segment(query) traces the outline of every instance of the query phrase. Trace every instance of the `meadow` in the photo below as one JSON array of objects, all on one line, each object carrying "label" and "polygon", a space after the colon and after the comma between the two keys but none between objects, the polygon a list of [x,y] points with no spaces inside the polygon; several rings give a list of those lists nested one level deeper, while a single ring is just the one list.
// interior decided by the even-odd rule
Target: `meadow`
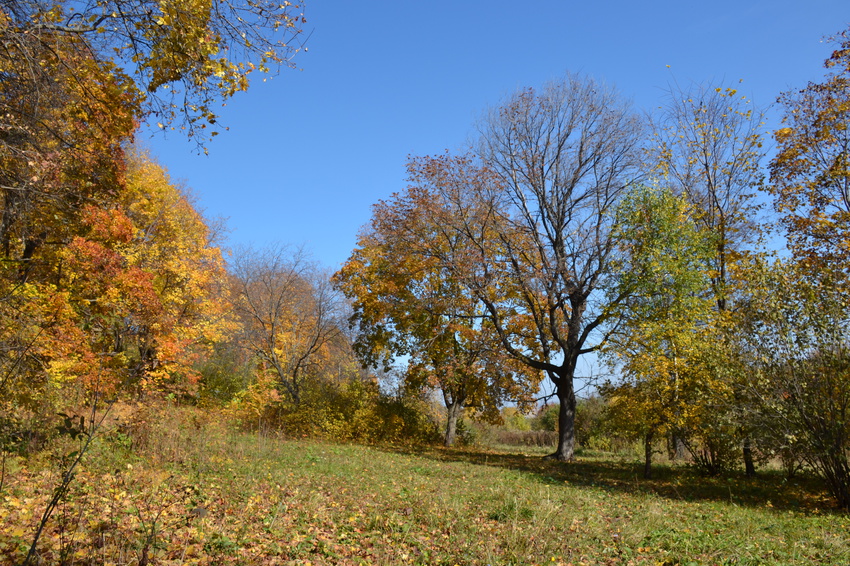
[{"label": "meadow", "polygon": [[[785,481],[780,473],[764,472],[756,480],[737,475],[709,479],[684,466],[659,466],[654,481],[641,479],[639,462],[603,454],[585,454],[569,465],[543,460],[539,450],[454,449],[338,444],[238,431],[209,413],[171,408],[161,412],[150,411],[127,426],[101,432],[40,539],[37,563],[141,565],[158,564],[572,564],[675,565],[850,564],[850,516],[833,511],[828,496],[806,477]],[[9,564],[22,563],[59,473],[63,453],[74,446],[54,446],[53,450],[25,461],[6,455],[0,497],[0,561]]]}]

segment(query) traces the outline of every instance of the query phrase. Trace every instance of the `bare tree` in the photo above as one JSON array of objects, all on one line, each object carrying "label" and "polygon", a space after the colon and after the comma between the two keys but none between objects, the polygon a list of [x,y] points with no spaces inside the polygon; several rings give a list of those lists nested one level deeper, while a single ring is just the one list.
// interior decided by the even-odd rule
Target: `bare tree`
[{"label": "bare tree", "polygon": [[[517,93],[487,115],[481,125],[478,153],[488,181],[467,184],[465,191],[455,191],[456,208],[477,215],[474,223],[460,215],[454,221],[472,250],[478,250],[476,276],[467,278],[467,284],[483,303],[488,317],[508,353],[534,370],[546,372],[560,401],[558,449],[550,457],[567,462],[573,458],[575,440],[574,427],[576,402],[574,382],[579,357],[597,350],[604,338],[601,332],[610,318],[603,290],[615,248],[611,230],[615,207],[624,189],[639,176],[643,122],[613,89],[588,78],[568,74],[562,81],[550,84],[538,92],[530,88]],[[474,207],[464,205],[464,198],[477,201]],[[453,185],[442,180],[442,187]]]},{"label": "bare tree", "polygon": [[341,298],[330,282],[330,275],[310,262],[302,250],[291,251],[283,245],[262,250],[241,250],[232,265],[237,297],[237,311],[242,319],[244,330],[242,345],[256,356],[259,361],[276,375],[282,391],[297,405],[301,402],[305,383],[312,377],[332,342],[340,336],[343,318]]}]

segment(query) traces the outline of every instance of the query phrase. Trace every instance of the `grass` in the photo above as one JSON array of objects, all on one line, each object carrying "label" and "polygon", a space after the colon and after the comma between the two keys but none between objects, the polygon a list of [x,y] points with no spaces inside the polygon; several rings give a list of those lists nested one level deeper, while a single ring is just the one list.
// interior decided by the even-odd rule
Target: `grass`
[{"label": "grass", "polygon": [[[809,479],[790,483],[771,473],[753,481],[744,477],[702,478],[687,468],[659,467],[655,481],[639,479],[639,464],[589,456],[567,465],[542,460],[537,453],[380,447],[329,444],[310,440],[287,440],[230,430],[226,425],[185,410],[170,410],[166,418],[155,419],[128,435],[113,433],[100,438],[43,541],[40,554],[44,564],[201,564],[684,564],[850,564],[850,517],[832,511],[824,493]],[[0,502],[0,563],[20,563],[56,476],[51,458],[9,461]]]}]

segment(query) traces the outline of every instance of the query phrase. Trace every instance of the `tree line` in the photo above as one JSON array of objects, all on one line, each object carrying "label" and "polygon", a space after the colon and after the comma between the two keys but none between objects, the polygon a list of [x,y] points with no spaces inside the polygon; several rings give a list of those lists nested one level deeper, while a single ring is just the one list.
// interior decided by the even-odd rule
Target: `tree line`
[{"label": "tree line", "polygon": [[[779,96],[783,125],[774,135],[777,150],[766,165],[764,116],[733,88],[698,86],[671,89],[661,110],[649,116],[636,111],[611,87],[586,76],[570,74],[541,88],[520,90],[486,113],[477,126],[477,138],[467,151],[410,159],[408,188],[375,205],[372,220],[363,230],[354,253],[335,278],[353,304],[359,358],[376,366],[403,355],[410,359],[405,379],[442,390],[448,410],[447,444],[452,443],[454,406],[480,409],[506,399],[526,405],[544,378],[550,382],[559,402],[559,442],[552,458],[569,462],[574,456],[577,367],[581,358],[593,352],[611,367],[614,376],[601,385],[613,421],[645,443],[645,476],[651,476],[655,441],[665,437],[709,473],[718,473],[742,460],[748,475],[755,475],[757,460],[774,457],[807,464],[820,475],[841,507],[850,506],[850,413],[850,374],[847,370],[848,232],[850,177],[847,130],[850,116],[850,40],[845,32],[835,38],[825,80]],[[766,241],[785,236],[787,250],[771,250]]]}]

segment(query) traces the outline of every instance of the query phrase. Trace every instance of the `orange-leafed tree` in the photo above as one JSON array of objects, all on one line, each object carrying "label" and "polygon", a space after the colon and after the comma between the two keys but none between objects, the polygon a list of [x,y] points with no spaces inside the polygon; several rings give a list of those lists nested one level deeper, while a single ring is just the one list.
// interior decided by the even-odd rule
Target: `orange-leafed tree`
[{"label": "orange-leafed tree", "polygon": [[115,393],[120,387],[154,385],[193,393],[197,380],[193,362],[228,328],[228,302],[220,290],[226,288],[226,273],[220,251],[211,239],[211,230],[183,192],[169,180],[163,169],[143,154],[132,154],[128,162],[126,180],[109,206],[82,205],[76,233],[54,252],[37,255],[38,267],[23,281],[17,277],[19,270],[6,264],[3,282],[9,290],[1,308],[6,309],[0,336],[4,344],[2,398],[18,408],[53,407],[55,401],[47,398],[49,392],[63,391],[67,402],[82,402],[91,397]]},{"label": "orange-leafed tree", "polygon": [[[478,417],[490,420],[500,420],[499,407],[507,400],[529,405],[541,376],[507,354],[501,346],[499,338],[486,316],[484,305],[467,286],[477,267],[476,250],[466,247],[451,228],[460,213],[445,196],[413,186],[407,190],[375,205],[371,223],[365,227],[351,256],[335,277],[337,284],[353,302],[354,313],[350,322],[359,330],[354,347],[364,364],[387,366],[397,358],[408,357],[408,364],[404,376],[406,386],[414,388],[430,387],[441,392],[447,412],[444,442],[449,447],[455,442],[457,421],[464,409],[473,409]],[[410,163],[412,173],[423,164],[421,160]],[[467,162],[458,157],[458,166]],[[486,223],[477,227],[486,232]]]},{"label": "orange-leafed tree", "polygon": [[[143,354],[145,373],[166,358],[176,360],[194,338],[185,334],[185,318],[200,302],[174,318],[181,300],[172,291],[174,278],[156,274],[149,251],[135,264],[132,258],[143,248],[135,231],[148,228],[132,222],[122,200],[127,198],[125,145],[142,122],[150,121],[162,128],[182,126],[189,135],[203,139],[216,122],[213,105],[246,88],[250,73],[272,71],[279,65],[290,65],[303,19],[298,6],[288,2],[114,0],[46,3],[28,0],[0,2],[0,273],[1,322],[0,342],[0,395],[44,399],[45,368],[50,367],[66,375],[84,370],[72,361],[102,359],[104,368],[125,364],[117,353],[126,343],[103,318],[126,312],[148,324],[129,324],[136,348],[139,337],[156,335],[156,363],[150,354]],[[91,344],[98,342],[93,352],[63,355],[69,344]],[[67,358],[61,366],[44,364],[44,357]],[[102,356],[108,336],[113,336],[109,355]],[[201,268],[187,285],[197,285]],[[56,334],[56,348],[44,341]],[[78,339],[77,331],[88,332],[87,339]]]},{"label": "orange-leafed tree", "polygon": [[148,369],[145,378],[151,386],[160,382],[177,386],[180,381],[193,388],[199,375],[192,369],[199,357],[207,353],[212,344],[223,341],[226,335],[237,327],[232,317],[227,274],[218,241],[220,226],[204,218],[195,206],[190,193],[173,182],[164,169],[143,152],[136,152],[130,155],[126,189],[118,203],[135,228],[134,240],[124,251],[129,266],[152,273],[152,287],[163,310],[159,318],[144,326],[128,327],[137,351],[139,367]]},{"label": "orange-leafed tree", "polygon": [[845,31],[834,40],[838,46],[826,63],[831,72],[823,83],[811,83],[801,90],[784,93],[779,100],[785,110],[783,127],[775,133],[778,152],[770,164],[771,179],[770,190],[775,197],[775,207],[789,238],[789,246],[796,257],[814,273],[828,272],[839,279],[846,279],[850,272],[850,31]]},{"label": "orange-leafed tree", "polygon": [[[67,254],[74,239],[88,230],[85,211],[93,206],[113,203],[124,182],[124,156],[121,144],[136,127],[137,93],[111,63],[97,60],[81,39],[63,34],[45,34],[38,38],[16,34],[7,10],[0,10],[0,65],[3,87],[0,91],[0,245],[0,396],[9,427],[14,428],[16,419],[36,419],[24,428],[38,430],[40,420],[48,418],[59,401],[57,388],[46,387],[50,381],[75,381],[78,376],[100,391],[111,378],[111,361],[86,348],[88,330],[73,305],[76,296],[66,285],[68,274]],[[110,266],[109,258],[89,250],[90,258]]]},{"label": "orange-leafed tree", "polygon": [[132,151],[129,155],[125,186],[118,195],[112,208],[88,206],[83,215],[86,230],[72,240],[64,250],[60,285],[71,293],[69,299],[88,331],[90,347],[101,355],[116,358],[111,365],[122,372],[121,384],[174,387],[183,392],[193,392],[198,376],[192,368],[198,356],[213,344],[232,323],[228,318],[228,302],[222,292],[228,284],[222,256],[213,239],[213,232],[184,191],[170,180],[165,170],[144,153]]}]

